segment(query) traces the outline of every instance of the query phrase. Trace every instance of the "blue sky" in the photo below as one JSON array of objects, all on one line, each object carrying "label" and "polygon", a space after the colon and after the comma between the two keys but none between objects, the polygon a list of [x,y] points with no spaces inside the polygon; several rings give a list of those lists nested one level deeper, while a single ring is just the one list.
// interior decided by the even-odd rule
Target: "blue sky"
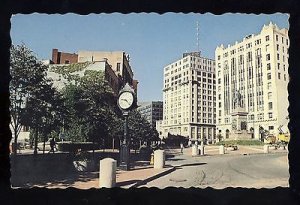
[{"label": "blue sky", "polygon": [[85,16],[74,14],[56,15],[36,14],[24,15],[19,14],[12,17],[12,23],[11,34],[13,44],[18,44],[23,43],[35,53],[39,59],[50,59],[52,48],[58,48],[59,51],[75,53],[80,50],[88,50],[111,51],[123,50],[130,55],[130,63],[134,72],[135,78],[139,81],[138,92],[138,101],[162,100],[163,72],[163,67],[168,64],[180,58],[185,51],[197,51],[196,41],[196,22],[199,21],[199,43],[202,56],[210,58],[214,58],[214,51],[217,46],[223,44],[232,44],[236,41],[241,41],[245,35],[259,33],[263,25],[267,24],[271,21],[277,24],[281,28],[289,28],[288,15],[278,13],[270,15],[237,14],[214,15],[209,13],[205,14],[193,14],[168,13],[161,15],[153,13],[147,14],[120,14],[116,13],[110,14],[92,14]]}]

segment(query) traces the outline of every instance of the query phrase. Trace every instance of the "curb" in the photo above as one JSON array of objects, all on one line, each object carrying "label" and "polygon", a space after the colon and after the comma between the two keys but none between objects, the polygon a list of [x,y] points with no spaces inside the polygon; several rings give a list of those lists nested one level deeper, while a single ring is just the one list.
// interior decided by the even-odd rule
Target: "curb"
[{"label": "curb", "polygon": [[161,177],[172,172],[177,168],[173,166],[174,167],[171,167],[157,174],[144,179],[135,183],[131,185],[126,187],[127,188],[137,188],[137,187],[148,183],[149,182]]}]

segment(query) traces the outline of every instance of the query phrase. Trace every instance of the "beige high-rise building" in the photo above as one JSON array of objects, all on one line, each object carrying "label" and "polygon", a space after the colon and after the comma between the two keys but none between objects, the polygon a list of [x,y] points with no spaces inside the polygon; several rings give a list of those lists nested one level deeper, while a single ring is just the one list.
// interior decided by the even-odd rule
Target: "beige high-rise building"
[{"label": "beige high-rise building", "polygon": [[193,140],[200,139],[206,139],[208,143],[215,141],[215,119],[216,108],[215,73],[215,61],[211,59],[205,58],[200,56],[200,52],[194,52],[190,53],[184,53],[182,58],[164,67],[163,108],[162,136],[167,137],[169,133],[173,135],[181,135]]},{"label": "beige high-rise building", "polygon": [[242,41],[226,47],[222,45],[216,48],[215,52],[216,66],[217,92],[217,132],[226,138],[230,138],[230,133],[234,125],[232,121],[232,117],[234,101],[234,91],[240,92],[240,99],[241,105],[247,114],[247,122],[245,128],[252,138],[260,139],[260,134],[259,129],[260,127],[276,135],[279,133],[278,128],[282,127],[284,132],[288,131],[286,126],[288,121],[288,94],[287,87],[289,79],[288,72],[288,50],[289,46],[288,31],[286,28],[281,29],[276,25],[271,23],[268,25],[264,25],[260,33],[256,35],[253,34],[245,37]]}]

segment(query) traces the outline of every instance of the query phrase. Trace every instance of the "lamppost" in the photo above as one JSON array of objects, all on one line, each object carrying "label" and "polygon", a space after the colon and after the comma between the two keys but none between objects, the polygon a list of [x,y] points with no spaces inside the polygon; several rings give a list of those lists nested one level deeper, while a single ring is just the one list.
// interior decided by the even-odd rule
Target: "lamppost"
[{"label": "lamppost", "polygon": [[120,169],[125,170],[129,170],[129,165],[130,159],[129,161],[130,153],[130,138],[128,134],[128,119],[129,111],[133,109],[135,107],[136,103],[136,96],[133,88],[127,83],[126,83],[124,87],[119,91],[118,100],[118,107],[122,110],[125,121],[124,119],[124,134],[123,138],[120,142],[120,161],[119,165]]}]

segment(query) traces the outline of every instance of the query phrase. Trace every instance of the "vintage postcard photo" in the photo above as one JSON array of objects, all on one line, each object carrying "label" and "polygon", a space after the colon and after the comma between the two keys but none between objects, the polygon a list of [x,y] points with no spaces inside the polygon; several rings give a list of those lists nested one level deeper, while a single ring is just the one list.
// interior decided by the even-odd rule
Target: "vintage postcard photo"
[{"label": "vintage postcard photo", "polygon": [[289,15],[284,13],[262,14],[258,15],[229,13],[221,15],[188,13],[166,13],[161,15],[153,13],[125,14],[120,13],[79,15],[70,13],[65,15],[55,14],[50,15],[34,13],[26,15],[16,14],[11,17],[11,34],[12,44],[10,56],[10,99],[11,129],[13,138],[11,142],[11,183],[13,188],[25,188],[40,187],[65,189],[71,186],[80,189],[120,187],[124,188],[157,187],[162,189],[167,187],[200,188],[212,187],[219,190],[228,187],[263,188],[288,187],[289,174],[288,170],[287,147],[290,139],[288,106],[289,60]]}]

